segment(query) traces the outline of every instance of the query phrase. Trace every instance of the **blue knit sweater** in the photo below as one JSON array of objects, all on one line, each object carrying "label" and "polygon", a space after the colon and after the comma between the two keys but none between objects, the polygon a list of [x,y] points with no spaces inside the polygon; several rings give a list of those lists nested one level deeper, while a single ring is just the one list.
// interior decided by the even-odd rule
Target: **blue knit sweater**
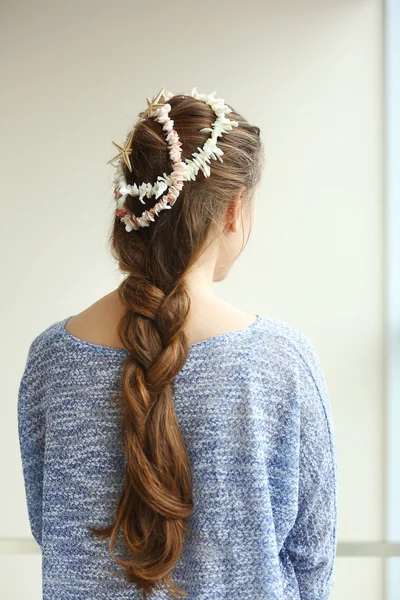
[{"label": "blue knit sweater", "polygon": [[[190,345],[189,358],[173,383],[175,408],[192,466],[194,510],[187,525],[197,535],[186,537],[184,551],[172,574],[174,582],[189,594],[186,600],[327,600],[333,585],[337,537],[337,460],[331,407],[324,377],[314,345],[302,332],[283,321],[261,315],[248,327]],[[117,391],[126,351],[80,340],[64,329],[68,317],[44,329],[30,345],[18,395],[18,428],[28,513],[32,534],[42,550],[43,600],[138,600],[142,597],[133,585],[110,573],[118,567],[108,554],[109,539],[102,541],[87,530],[88,525],[105,526],[111,522],[124,479],[125,462],[120,433],[120,410],[109,398]],[[162,600],[171,597],[161,589],[149,597]]]}]

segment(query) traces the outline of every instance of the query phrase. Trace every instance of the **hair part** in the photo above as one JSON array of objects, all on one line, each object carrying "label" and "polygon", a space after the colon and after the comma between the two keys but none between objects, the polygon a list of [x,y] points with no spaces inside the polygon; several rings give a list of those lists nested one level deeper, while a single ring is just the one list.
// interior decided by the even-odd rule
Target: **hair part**
[{"label": "hair part", "polygon": [[[233,110],[228,116],[238,121],[240,125],[218,138],[218,145],[223,151],[223,164],[216,160],[210,161],[211,174],[206,178],[200,169],[195,181],[186,182],[171,210],[161,212],[149,226],[128,232],[116,215],[109,237],[111,253],[126,276],[118,288],[119,297],[126,310],[118,325],[119,336],[128,354],[123,366],[120,391],[114,399],[120,404],[122,415],[121,430],[126,461],[125,480],[116,509],[116,518],[107,528],[90,528],[91,532],[103,538],[110,537],[110,552],[116,563],[123,567],[122,575],[143,592],[143,598],[164,584],[175,598],[188,595],[171,581],[172,572],[183,551],[185,534],[196,535],[187,528],[187,521],[193,511],[192,484],[192,469],[174,406],[172,382],[187,360],[189,347],[184,329],[190,306],[186,277],[206,247],[225,232],[227,211],[235,193],[242,188],[244,204],[250,200],[261,178],[264,155],[259,129],[251,125],[239,114]],[[132,173],[125,166],[125,177],[128,184],[156,181],[157,176],[172,171],[163,129],[151,116],[138,121],[134,129],[131,159]],[[216,114],[205,103],[185,95],[176,95],[168,100],[171,107],[170,116],[182,142],[182,161],[205,144],[209,134],[198,130],[212,125]],[[144,206],[137,197],[127,196],[126,205],[137,217],[143,212]],[[128,559],[122,560],[112,553],[121,532]],[[147,210],[158,201],[145,197]]]}]

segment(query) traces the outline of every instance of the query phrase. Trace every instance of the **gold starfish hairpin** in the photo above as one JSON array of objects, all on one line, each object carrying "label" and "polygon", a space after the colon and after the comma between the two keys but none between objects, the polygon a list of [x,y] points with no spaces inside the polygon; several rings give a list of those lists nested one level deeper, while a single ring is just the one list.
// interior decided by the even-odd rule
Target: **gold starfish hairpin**
[{"label": "gold starfish hairpin", "polygon": [[145,117],[150,117],[154,115],[157,109],[164,104],[168,100],[165,96],[165,89],[164,86],[152,101],[148,97],[146,98],[148,105],[147,109],[139,115]]},{"label": "gold starfish hairpin", "polygon": [[132,169],[129,156],[132,152],[132,149],[130,147],[134,133],[132,129],[129,135],[124,147],[121,146],[113,141],[112,142],[117,149],[119,150],[119,154],[115,157],[106,163],[108,164],[118,159],[122,156],[125,163],[132,173]]}]

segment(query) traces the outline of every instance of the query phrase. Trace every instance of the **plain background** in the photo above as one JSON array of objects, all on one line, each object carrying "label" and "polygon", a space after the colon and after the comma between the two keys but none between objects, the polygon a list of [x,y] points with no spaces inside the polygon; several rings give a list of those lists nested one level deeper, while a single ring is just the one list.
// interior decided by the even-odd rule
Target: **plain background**
[{"label": "plain background", "polygon": [[[80,311],[116,287],[121,277],[106,248],[106,236],[113,214],[112,167],[105,163],[116,154],[111,140],[121,142],[147,103],[163,86],[176,93],[190,93],[193,87],[203,94],[214,91],[260,129],[266,151],[266,163],[257,208],[257,220],[250,242],[226,281],[215,285],[215,293],[244,310],[282,319],[306,332],[317,348],[329,388],[335,423],[339,465],[339,542],[381,540],[384,536],[384,346],[383,131],[382,0],[250,0],[238,2],[204,0],[200,3],[152,1],[46,1],[10,0],[1,2],[0,50],[3,87],[1,119],[1,225],[3,298],[2,325],[3,396],[0,444],[4,490],[0,497],[0,531],[2,554],[0,561],[0,597],[10,600],[40,597],[40,554],[31,538],[25,500],[17,434],[16,396],[30,341],[52,323]],[[337,557],[333,600],[383,600],[383,560],[376,557]]]}]

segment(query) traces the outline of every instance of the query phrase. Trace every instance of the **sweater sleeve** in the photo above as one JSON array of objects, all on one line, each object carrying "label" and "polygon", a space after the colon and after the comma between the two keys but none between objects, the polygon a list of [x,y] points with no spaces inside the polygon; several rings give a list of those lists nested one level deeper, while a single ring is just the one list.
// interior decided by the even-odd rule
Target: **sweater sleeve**
[{"label": "sweater sleeve", "polygon": [[32,534],[38,544],[42,546],[42,513],[43,483],[43,470],[45,439],[45,417],[41,399],[42,389],[40,373],[39,356],[37,344],[39,340],[35,339],[30,346],[18,392],[18,430],[21,458],[28,515]]},{"label": "sweater sleeve", "polygon": [[298,510],[295,522],[284,542],[284,546],[289,556],[296,574],[301,600],[327,600],[334,584],[337,537],[337,460],[332,413],[326,383],[315,348],[307,337],[302,334],[296,347],[299,356],[298,385],[300,408],[300,441],[299,466]]}]

